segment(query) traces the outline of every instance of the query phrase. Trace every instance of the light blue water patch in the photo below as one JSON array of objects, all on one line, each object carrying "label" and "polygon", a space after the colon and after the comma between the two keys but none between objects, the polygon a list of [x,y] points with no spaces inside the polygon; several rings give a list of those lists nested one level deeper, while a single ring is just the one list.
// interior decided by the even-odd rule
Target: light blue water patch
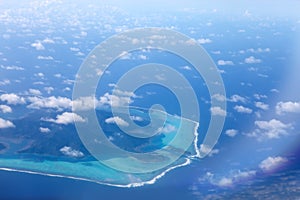
[{"label": "light blue water patch", "polygon": [[[190,159],[197,155],[198,150],[196,146],[198,123],[192,121],[187,119],[179,119],[181,117],[169,115],[160,111],[154,111],[151,118],[163,119],[163,116],[167,115],[164,125],[158,132],[157,138],[153,137],[143,144],[142,150],[146,152],[150,152],[170,144],[176,137],[177,132],[180,127],[184,130],[186,135],[192,134],[194,137],[193,141],[188,149],[180,149],[180,145],[176,144],[170,147],[173,151],[180,151],[185,152],[179,158],[170,164],[158,170],[145,173],[128,173],[113,169],[100,162],[86,152],[83,157],[77,158],[69,158],[57,152],[53,151],[53,155],[46,155],[33,145],[37,143],[41,146],[43,144],[35,141],[25,145],[20,141],[20,149],[16,148],[16,141],[14,145],[15,150],[14,154],[8,150],[4,151],[0,154],[0,170],[15,171],[52,176],[69,178],[94,182],[101,184],[110,185],[121,187],[135,187],[147,184],[153,184],[167,172],[176,168],[190,164]],[[148,113],[143,109],[131,108],[130,112],[132,116],[136,116],[136,119],[149,121]],[[148,160],[148,165],[158,162],[165,162],[172,158],[168,152],[157,154],[154,160]],[[105,154],[106,160],[113,160],[120,163],[120,165],[124,165],[125,158],[111,153]],[[55,145],[51,143],[51,136],[44,145]],[[64,134],[67,134],[68,128],[64,127]],[[23,148],[31,149],[30,153],[27,151],[20,151],[25,149]],[[15,135],[15,139],[22,136]],[[28,130],[22,130],[25,132],[30,131],[28,126]],[[72,140],[67,142],[72,145]],[[5,144],[10,142],[6,139]],[[121,111],[118,116],[122,116]],[[6,146],[9,149],[9,144]],[[102,110],[103,116],[105,114]]]}]

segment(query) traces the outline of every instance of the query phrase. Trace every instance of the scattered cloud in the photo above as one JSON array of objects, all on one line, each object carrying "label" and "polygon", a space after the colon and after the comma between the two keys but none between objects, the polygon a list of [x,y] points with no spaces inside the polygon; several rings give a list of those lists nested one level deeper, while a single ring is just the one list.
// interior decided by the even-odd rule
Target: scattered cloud
[{"label": "scattered cloud", "polygon": [[219,149],[212,149],[207,145],[201,144],[200,147],[199,152],[200,150],[201,154],[208,155],[209,157],[213,157],[212,156],[219,153]]},{"label": "scattered cloud", "polygon": [[238,103],[236,102],[246,103],[247,101],[247,99],[236,94],[234,95],[232,95],[229,100],[231,102],[233,102]]},{"label": "scattered cloud", "polygon": [[82,157],[85,155],[80,151],[79,151],[67,146],[64,146],[64,147],[60,149],[60,152],[67,156],[77,158]]},{"label": "scattered cloud", "polygon": [[39,96],[42,95],[41,91],[40,91],[36,89],[29,89],[29,93],[33,95]]},{"label": "scattered cloud", "polygon": [[109,105],[115,107],[125,106],[133,102],[132,98],[136,98],[136,95],[132,92],[123,91],[119,90],[114,90],[114,94],[105,93],[104,95],[99,98],[99,104],[102,105]]},{"label": "scattered cloud", "polygon": [[182,66],[181,69],[188,70],[189,70],[189,71],[193,69],[191,67],[186,65],[187,66]]},{"label": "scattered cloud", "polygon": [[37,50],[44,50],[45,48],[41,42],[42,41],[37,41],[31,44],[31,46],[35,48]]},{"label": "scattered cloud", "polygon": [[26,107],[33,109],[50,108],[52,108],[60,110],[68,108],[71,108],[72,103],[71,99],[64,97],[55,97],[53,96],[45,98],[46,97],[38,97],[34,96],[36,97],[28,97],[28,101],[31,103]]},{"label": "scattered cloud", "polygon": [[266,48],[262,49],[264,48],[260,48],[254,49],[255,48],[251,48],[246,50],[248,51],[246,52],[257,53],[267,53],[271,51],[270,48]]},{"label": "scattered cloud", "polygon": [[42,60],[52,60],[55,59],[51,56],[38,56],[37,59]]},{"label": "scattered cloud", "polygon": [[75,122],[83,122],[87,121],[80,116],[75,113],[69,112],[65,112],[60,115],[58,115],[57,114],[56,119],[46,119],[42,118],[42,120],[50,122],[54,122],[54,123],[67,125]]},{"label": "scattered cloud", "polygon": [[273,170],[283,164],[287,162],[288,160],[289,159],[282,157],[279,156],[275,157],[269,157],[262,161],[259,165],[260,169],[262,169],[264,171],[269,171]]},{"label": "scattered cloud", "polygon": [[128,122],[127,122],[121,118],[117,116],[113,117],[111,117],[106,119],[105,122],[109,124],[117,124],[119,126],[129,126]]},{"label": "scattered cloud", "polygon": [[6,105],[0,105],[0,111],[3,113],[11,113],[12,111],[11,107]]},{"label": "scattered cloud", "polygon": [[264,139],[272,139],[279,138],[284,135],[286,135],[288,134],[288,130],[293,128],[291,124],[285,124],[282,122],[276,119],[273,119],[269,121],[255,121],[255,126],[258,128],[251,133],[245,134],[249,137],[253,137],[256,138],[260,141]]},{"label": "scattered cloud", "polygon": [[0,100],[6,102],[8,103],[6,104],[12,105],[23,104],[27,103],[26,102],[24,98],[17,95],[13,93],[9,93],[11,94],[4,94],[0,95]]},{"label": "scattered cloud", "polygon": [[5,66],[1,65],[0,67],[3,69],[8,70],[14,70],[18,71],[22,71],[25,69],[23,67],[15,66]]},{"label": "scattered cloud", "polygon": [[143,121],[143,118],[139,116],[130,116],[131,120],[138,121],[140,122]]},{"label": "scattered cloud", "polygon": [[0,129],[5,128],[14,128],[15,126],[11,121],[0,118]]},{"label": "scattered cloud", "polygon": [[280,114],[287,113],[300,113],[300,102],[293,102],[290,101],[286,102],[278,102],[276,106],[276,113],[280,115]]},{"label": "scattered cloud", "polygon": [[234,129],[229,129],[225,131],[225,134],[229,136],[230,137],[235,137],[238,133],[238,131]]},{"label": "scattered cloud", "polygon": [[244,62],[248,64],[252,64],[261,63],[262,62],[261,59],[258,59],[253,56],[249,56],[251,57],[245,58]]},{"label": "scattered cloud", "polygon": [[235,64],[231,61],[219,60],[218,59],[218,63],[217,61],[218,65],[222,66],[229,65],[233,65]]},{"label": "scattered cloud", "polygon": [[263,110],[268,110],[269,109],[269,105],[262,102],[255,102],[255,106],[258,108],[262,109]]},{"label": "scattered cloud", "polygon": [[251,114],[252,113],[252,109],[239,105],[236,105],[234,108],[237,112],[242,113]]},{"label": "scattered cloud", "polygon": [[49,133],[50,131],[50,129],[48,128],[40,127],[39,130],[41,133]]},{"label": "scattered cloud", "polygon": [[79,99],[73,100],[72,105],[72,109],[77,110],[75,111],[86,110],[94,110],[98,103],[97,99],[93,96],[88,96],[86,97],[80,97]]},{"label": "scattered cloud", "polygon": [[226,116],[226,111],[220,107],[211,107],[210,111],[211,109],[211,114],[214,115],[222,116]]},{"label": "scattered cloud", "polygon": [[202,38],[198,39],[198,42],[201,44],[207,44],[212,42],[212,40],[207,38]]},{"label": "scattered cloud", "polygon": [[216,99],[218,101],[223,102],[227,100],[225,96],[220,94],[214,94],[213,96],[212,94],[212,99]]}]

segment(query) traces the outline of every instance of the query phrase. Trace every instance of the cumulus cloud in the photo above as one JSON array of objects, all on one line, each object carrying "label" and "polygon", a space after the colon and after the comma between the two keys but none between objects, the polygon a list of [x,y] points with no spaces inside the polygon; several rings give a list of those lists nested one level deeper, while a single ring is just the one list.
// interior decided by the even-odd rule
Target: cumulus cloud
[{"label": "cumulus cloud", "polygon": [[170,133],[177,130],[175,126],[168,124],[162,128],[159,128],[157,132],[160,133]]},{"label": "cumulus cloud", "polygon": [[253,64],[260,63],[263,61],[260,59],[258,59],[253,56],[249,56],[251,57],[245,58],[244,62],[248,64]]},{"label": "cumulus cloud", "polygon": [[270,171],[274,169],[287,162],[288,160],[289,159],[282,157],[278,156],[276,157],[269,157],[261,162],[259,165],[260,169],[262,169],[264,171]]},{"label": "cumulus cloud", "polygon": [[212,40],[207,38],[202,38],[198,39],[198,42],[201,44],[207,44],[212,42]]},{"label": "cumulus cloud", "polygon": [[210,156],[208,157],[212,157],[214,155],[219,153],[219,149],[212,149],[207,145],[201,144],[200,147],[199,152],[200,150],[201,154],[204,154]]},{"label": "cumulus cloud", "polygon": [[37,95],[36,96],[42,95],[41,91],[40,91],[36,89],[29,89],[29,93],[33,95]]},{"label": "cumulus cloud", "polygon": [[41,133],[49,133],[50,131],[50,129],[48,128],[40,127],[39,130]]},{"label": "cumulus cloud", "polygon": [[211,114],[214,115],[222,116],[226,116],[226,111],[220,107],[213,107],[209,110],[211,110]]},{"label": "cumulus cloud", "polygon": [[10,70],[22,71],[25,69],[23,67],[15,66],[5,66],[1,65],[2,70],[3,69]]},{"label": "cumulus cloud", "polygon": [[285,124],[282,122],[276,119],[273,119],[269,121],[255,121],[255,126],[258,128],[251,133],[247,134],[247,136],[256,138],[259,140],[268,139],[272,139],[279,138],[284,135],[287,135],[288,133],[287,131],[293,128],[291,124]]},{"label": "cumulus cloud", "polygon": [[266,53],[267,51],[267,53],[271,51],[270,48],[266,48],[262,49],[264,48],[260,48],[254,49],[255,48],[251,48],[246,50],[248,51],[246,52],[257,53]]},{"label": "cumulus cloud", "polygon": [[235,171],[231,171],[230,174],[230,175],[222,177],[216,177],[215,174],[211,173],[212,172],[207,172],[204,178],[199,179],[199,181],[207,181],[211,184],[220,187],[230,187],[248,178],[252,177],[256,175],[256,171],[254,170],[250,170],[244,171],[239,170]]},{"label": "cumulus cloud", "polygon": [[231,61],[219,60],[218,59],[218,63],[217,61],[218,65],[222,66],[227,65],[233,65],[235,64]]},{"label": "cumulus cloud", "polygon": [[44,50],[45,48],[41,42],[42,41],[37,41],[31,44],[31,46],[35,48],[37,50]]},{"label": "cumulus cloud", "polygon": [[219,187],[227,187],[232,185],[233,184],[233,180],[230,178],[224,177],[218,181],[217,184]]},{"label": "cumulus cloud", "polygon": [[225,134],[229,136],[230,137],[235,137],[238,133],[238,131],[234,129],[229,129],[225,131]]},{"label": "cumulus cloud", "polygon": [[117,124],[119,126],[129,126],[128,122],[127,122],[118,116],[114,116],[114,117],[107,118],[105,121],[106,123],[111,124]]},{"label": "cumulus cloud", "polygon": [[0,105],[0,111],[3,113],[11,113],[12,111],[11,107],[10,107],[6,105]]},{"label": "cumulus cloud", "polygon": [[37,59],[42,60],[52,60],[55,59],[51,56],[38,56]]},{"label": "cumulus cloud", "polygon": [[269,109],[269,105],[266,104],[262,102],[255,102],[255,106],[258,108],[262,109],[263,110],[268,110]]},{"label": "cumulus cloud", "polygon": [[247,102],[246,98],[243,97],[239,95],[235,94],[236,95],[232,95],[229,100],[231,102],[236,102],[234,103],[239,102],[246,103]]},{"label": "cumulus cloud", "polygon": [[50,122],[54,122],[54,123],[67,125],[75,122],[83,122],[87,121],[80,116],[75,113],[67,112],[65,112],[60,115],[58,115],[57,114],[56,119],[42,119],[42,120]]},{"label": "cumulus cloud", "polygon": [[13,93],[9,93],[11,94],[4,94],[0,95],[0,100],[3,101],[7,102],[7,104],[14,105],[21,104],[25,104],[26,102],[24,98],[23,97],[19,97],[19,96]]},{"label": "cumulus cloud", "polygon": [[67,146],[64,146],[64,147],[60,149],[60,152],[67,156],[77,158],[82,157],[85,155],[80,151],[79,151]]},{"label": "cumulus cloud", "polygon": [[212,98],[217,100],[218,101],[222,102],[227,100],[225,96],[220,94],[215,94],[211,96],[213,97]]},{"label": "cumulus cloud", "polygon": [[51,97],[44,98],[46,97],[29,97],[28,100],[30,103],[27,107],[32,109],[51,108],[60,110],[64,109],[71,108],[72,103],[71,99],[64,97],[57,97],[51,96]]},{"label": "cumulus cloud", "polygon": [[11,121],[0,118],[0,129],[5,128],[14,128],[15,126]]},{"label": "cumulus cloud", "polygon": [[85,97],[81,97],[77,99],[72,102],[72,108],[77,111],[82,110],[92,110],[96,108],[94,107],[97,107],[98,102],[96,98],[93,96],[89,96]]},{"label": "cumulus cloud", "polygon": [[293,102],[289,101],[287,102],[278,102],[276,106],[276,112],[277,114],[290,113],[300,113],[300,102]]},{"label": "cumulus cloud", "polygon": [[186,65],[186,66],[181,67],[181,69],[188,70],[192,70],[192,68],[191,67]]},{"label": "cumulus cloud", "polygon": [[119,90],[114,90],[114,94],[105,93],[104,95],[99,98],[99,104],[102,105],[109,105],[113,107],[127,106],[129,104],[133,102],[132,98],[136,98],[136,95],[132,92],[123,91]]},{"label": "cumulus cloud", "polygon": [[237,112],[242,113],[251,114],[252,113],[252,109],[239,105],[236,105],[234,108]]}]

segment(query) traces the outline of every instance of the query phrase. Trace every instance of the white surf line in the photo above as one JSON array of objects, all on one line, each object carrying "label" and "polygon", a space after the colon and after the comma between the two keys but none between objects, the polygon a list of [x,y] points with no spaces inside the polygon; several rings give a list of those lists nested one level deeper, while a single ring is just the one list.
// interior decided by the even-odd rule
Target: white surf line
[{"label": "white surf line", "polygon": [[167,169],[152,179],[147,181],[132,183],[127,184],[123,185],[119,184],[115,184],[107,183],[95,180],[93,180],[86,178],[77,177],[62,175],[53,174],[38,172],[26,170],[22,170],[10,168],[0,168],[1,171],[5,171],[22,173],[38,175],[46,176],[51,177],[65,178],[77,180],[85,181],[99,184],[109,186],[124,188],[129,188],[140,187],[146,185],[150,185],[154,184],[161,178],[166,174],[174,169],[188,165],[192,162],[191,161],[190,159],[186,159],[186,162],[182,164],[171,167]]}]

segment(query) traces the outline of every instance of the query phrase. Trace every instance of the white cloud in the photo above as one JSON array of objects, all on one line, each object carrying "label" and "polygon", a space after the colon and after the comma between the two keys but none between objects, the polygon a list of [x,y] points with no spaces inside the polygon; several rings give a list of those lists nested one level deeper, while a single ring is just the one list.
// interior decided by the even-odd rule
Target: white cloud
[{"label": "white cloud", "polygon": [[203,154],[207,155],[206,154],[210,157],[212,157],[214,155],[219,153],[219,149],[212,149],[207,145],[201,144],[200,147],[199,151]]},{"label": "white cloud", "polygon": [[54,44],[55,43],[52,39],[48,38],[45,38],[42,42],[42,43],[49,44]]},{"label": "white cloud", "polygon": [[45,48],[41,42],[42,41],[36,41],[36,42],[31,44],[31,46],[35,48],[37,50],[44,50]]},{"label": "white cloud", "polygon": [[251,114],[252,113],[252,109],[239,105],[236,105],[234,108],[237,112],[242,113]]},{"label": "white cloud", "polygon": [[207,38],[202,38],[198,39],[198,42],[201,44],[207,44],[212,42],[212,40]]},{"label": "white cloud", "polygon": [[170,133],[174,131],[176,131],[176,127],[172,125],[168,124],[162,128],[159,128],[157,132],[160,133]]},{"label": "white cloud", "polygon": [[222,179],[217,182],[217,185],[220,187],[227,187],[232,185],[233,184],[233,180],[230,178],[223,177]]},{"label": "white cloud", "polygon": [[209,110],[211,110],[211,114],[213,115],[226,116],[226,111],[224,110],[220,107],[213,107]]},{"label": "white cloud", "polygon": [[121,118],[117,116],[113,117],[111,117],[106,119],[105,122],[109,124],[117,124],[119,126],[129,126],[128,122],[127,122]]},{"label": "white cloud", "polygon": [[144,119],[139,116],[130,116],[131,120],[138,121],[140,122],[143,121],[143,120]]},{"label": "white cloud", "polygon": [[6,105],[0,105],[0,111],[3,113],[11,113],[12,111],[11,107],[10,107]]},{"label": "white cloud", "polygon": [[300,102],[293,102],[289,101],[287,102],[278,102],[276,106],[276,112],[277,114],[288,113],[300,113]]},{"label": "white cloud", "polygon": [[235,137],[238,133],[238,131],[234,129],[228,129],[230,130],[226,130],[225,134],[229,136],[230,137]]},{"label": "white cloud", "polygon": [[244,62],[248,64],[253,64],[260,63],[263,61],[260,59],[258,59],[253,56],[249,56],[251,57],[245,58]]},{"label": "white cloud", "polygon": [[39,129],[41,133],[49,133],[50,131],[50,129],[48,128],[40,127]]},{"label": "white cloud", "polygon": [[271,51],[270,48],[264,48],[266,49],[259,48],[255,49],[251,48],[246,50],[248,51],[246,52],[257,53],[266,53],[267,51],[267,53]]},{"label": "white cloud", "polygon": [[186,66],[181,67],[181,69],[187,70],[191,70],[192,68],[191,67],[186,65]]},{"label": "white cloud", "polygon": [[87,96],[89,97],[80,97],[79,99],[73,100],[72,104],[72,108],[77,111],[84,110],[92,110],[96,108],[94,107],[97,107],[98,102],[96,98],[92,96]]},{"label": "white cloud", "polygon": [[2,86],[7,85],[11,83],[10,80],[6,79],[2,81],[0,81],[0,86]]},{"label": "white cloud", "polygon": [[26,103],[24,98],[23,97],[19,97],[19,96],[13,93],[9,93],[11,94],[3,94],[0,96],[0,100],[3,101],[7,102],[8,104],[15,105],[20,104],[24,104]]},{"label": "white cloud", "polygon": [[226,97],[223,95],[219,94],[215,94],[211,96],[213,97],[212,98],[217,100],[218,101],[222,102],[225,101],[226,101]]},{"label": "white cloud", "polygon": [[269,105],[266,104],[262,102],[255,102],[255,106],[258,108],[262,109],[263,110],[268,110],[269,109]]},{"label": "white cloud", "polygon": [[54,91],[54,88],[52,87],[44,87],[44,90],[48,93],[46,94],[51,94],[52,91]]},{"label": "white cloud", "polygon": [[262,169],[264,171],[269,171],[274,169],[287,162],[288,160],[289,159],[282,157],[278,156],[276,157],[269,157],[261,162],[259,165],[260,169]]},{"label": "white cloud", "polygon": [[55,59],[51,56],[38,56],[37,59],[42,60],[52,60]]},{"label": "white cloud", "polygon": [[216,177],[213,173],[209,172],[208,171],[204,177],[204,178],[199,179],[199,181],[205,181],[205,180],[209,181],[210,184],[220,187],[230,187],[250,177],[252,177],[256,175],[256,171],[254,170],[244,171],[238,170],[236,171],[231,171],[229,176],[223,177]]},{"label": "white cloud", "polygon": [[5,128],[14,128],[15,126],[11,121],[0,118],[0,129]]},{"label": "white cloud", "polygon": [[234,95],[232,95],[229,100],[229,101],[234,102],[239,102],[246,103],[247,102],[246,98],[240,96],[236,94]]},{"label": "white cloud", "polygon": [[75,113],[67,112],[63,112],[65,113],[60,114],[62,115],[58,115],[57,114],[56,119],[43,119],[42,117],[42,120],[52,122],[59,124],[63,124],[65,125],[70,124],[76,122],[83,122],[87,121],[80,116]]},{"label": "white cloud", "polygon": [[29,93],[33,95],[39,96],[43,94],[38,90],[36,89],[29,89]]},{"label": "white cloud", "polygon": [[99,105],[109,105],[115,107],[126,106],[131,103],[133,102],[132,98],[136,98],[136,95],[132,92],[123,91],[119,90],[114,90],[114,94],[105,93],[104,95],[99,98]]},{"label": "white cloud", "polygon": [[82,152],[71,148],[72,147],[65,146],[64,147],[60,149],[60,152],[67,156],[72,157],[78,158],[79,157],[83,157],[84,155]]},{"label": "white cloud", "polygon": [[34,109],[48,108],[52,108],[60,110],[62,109],[71,108],[71,103],[73,102],[69,99],[65,97],[56,97],[53,96],[45,98],[43,97],[29,97],[28,100],[31,103],[26,107]]},{"label": "white cloud", "polygon": [[23,67],[15,66],[5,66],[1,65],[2,70],[3,69],[10,70],[22,71],[25,69]]},{"label": "white cloud", "polygon": [[286,131],[293,128],[291,124],[285,124],[280,121],[276,119],[273,119],[269,121],[255,121],[255,124],[258,128],[254,130],[254,132],[247,134],[247,136],[256,138],[260,141],[264,139],[272,139],[279,138],[284,135],[286,135],[289,133]]},{"label": "white cloud", "polygon": [[222,66],[229,65],[233,65],[235,64],[231,61],[219,60],[218,59],[218,63],[217,61],[218,65]]}]

